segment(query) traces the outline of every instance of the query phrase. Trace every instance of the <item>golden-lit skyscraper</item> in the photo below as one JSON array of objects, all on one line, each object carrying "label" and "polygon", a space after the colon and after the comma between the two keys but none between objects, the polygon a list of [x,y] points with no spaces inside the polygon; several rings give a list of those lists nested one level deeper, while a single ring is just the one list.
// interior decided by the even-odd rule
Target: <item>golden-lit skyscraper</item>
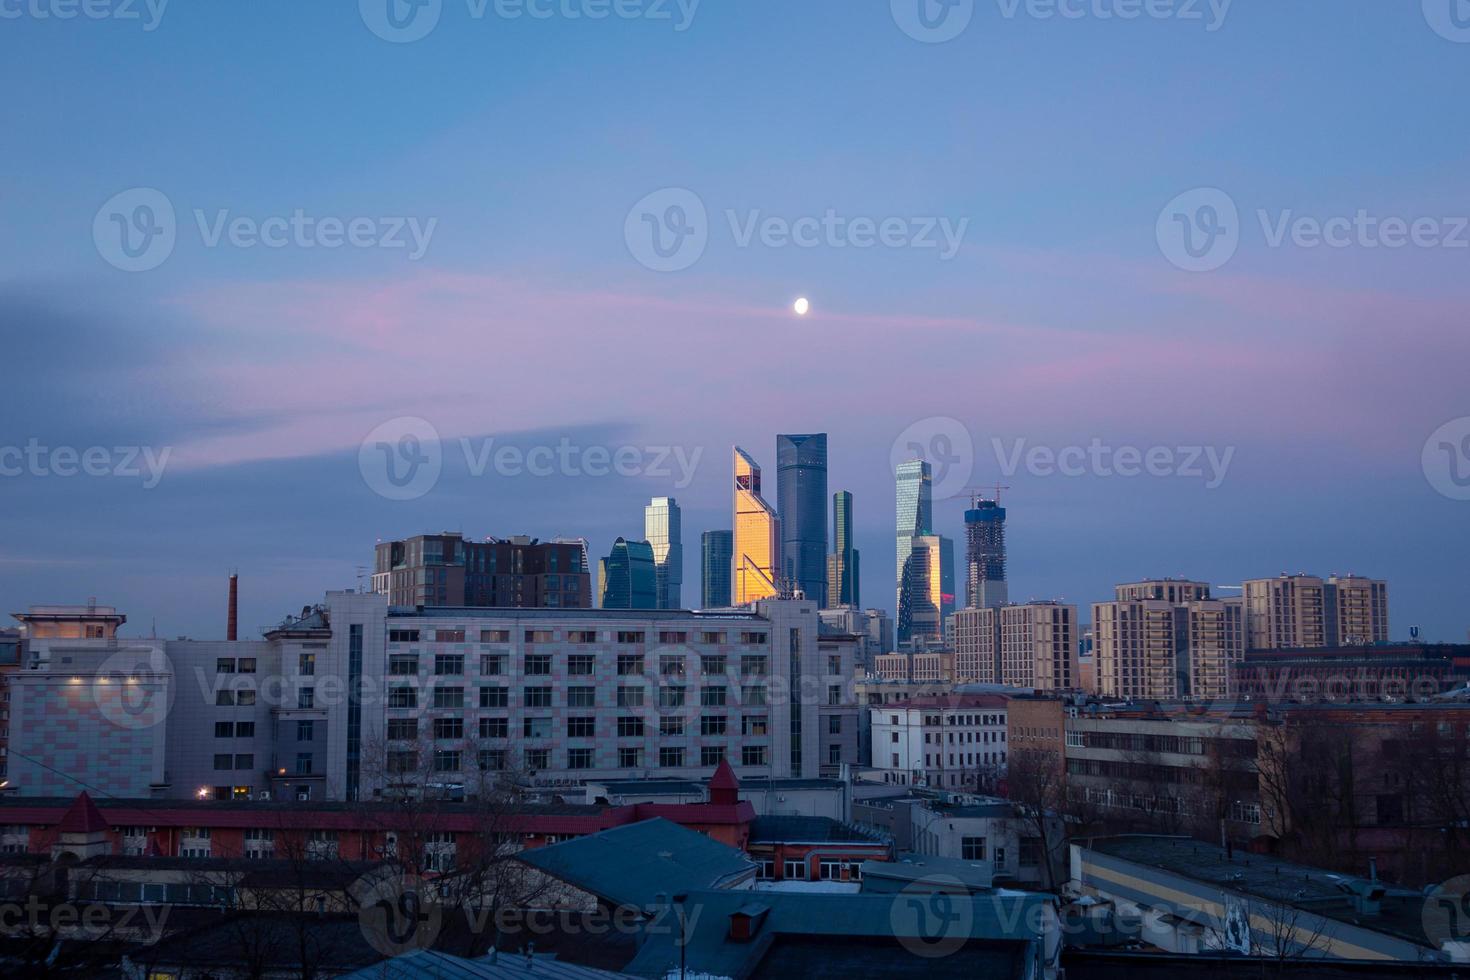
[{"label": "golden-lit skyscraper", "polygon": [[731,581],[731,604],[738,606],[776,595],[778,591],[778,573],[780,553],[780,522],[776,512],[761,496],[761,468],[748,454],[737,446],[733,452],[733,547]]}]

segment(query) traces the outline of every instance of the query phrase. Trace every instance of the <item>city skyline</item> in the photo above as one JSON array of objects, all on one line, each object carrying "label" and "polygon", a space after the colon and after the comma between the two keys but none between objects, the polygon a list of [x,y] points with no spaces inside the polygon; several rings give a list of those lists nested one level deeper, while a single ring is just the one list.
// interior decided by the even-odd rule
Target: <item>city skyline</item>
[{"label": "city skyline", "polygon": [[[1468,358],[1462,249],[1299,246],[1291,221],[1462,215],[1465,133],[1444,126],[1442,99],[1470,64],[1412,5],[1368,5],[1338,20],[1303,7],[1237,8],[1218,32],[1180,23],[1006,18],[987,8],[962,36],[936,46],[905,36],[887,10],[820,4],[705,6],[686,32],[647,22],[466,21],[461,10],[416,44],[387,44],[351,9],[173,8],[156,32],[112,24],[16,19],[0,78],[65,100],[69,128],[116,144],[100,162],[43,112],[13,119],[28,190],[5,201],[0,319],[9,329],[5,447],[172,448],[163,480],[18,475],[0,477],[0,600],[14,606],[103,595],[173,634],[215,629],[220,575],[240,567],[242,629],[268,627],[319,586],[352,587],[368,542],[461,527],[481,534],[586,535],[603,555],[651,496],[678,496],[687,537],[728,523],[724,448],[738,442],[766,460],[776,432],[828,432],[831,484],[855,492],[867,601],[888,606],[883,537],[891,496],[890,449],[934,417],[958,420],[972,436],[972,484],[1012,484],[1010,596],[1094,601],[1115,579],[1179,573],[1233,583],[1283,570],[1372,574],[1395,583],[1396,623],[1448,641],[1465,638],[1470,591],[1455,542],[1467,506],[1425,478],[1440,427],[1469,414],[1455,369]],[[469,475],[459,439],[478,450],[493,445],[703,448],[694,477],[600,478]],[[754,221],[823,218],[830,208],[842,219],[971,219],[958,250],[779,246],[740,234]],[[378,426],[404,416],[428,419],[451,448],[437,489],[416,501],[385,501],[360,481],[358,448]],[[245,247],[220,227],[295,215],[311,218],[438,221],[425,253],[406,248]],[[1092,446],[1208,447],[1232,460],[1223,480],[1031,473],[1027,453]],[[709,214],[708,248],[690,269],[660,274],[631,256],[624,228],[635,203],[665,187],[691,190]],[[132,188],[155,188],[173,204],[179,234],[171,256],[155,270],[129,274],[99,255],[93,224],[109,199]],[[1178,269],[1160,250],[1157,222],[1174,197],[1216,187],[1234,201],[1244,227],[1230,263],[1207,274]],[[635,71],[701,84],[662,86],[660,98],[586,102],[584,74]],[[153,92],[147,105],[108,83],[118,64],[167,64],[193,81]],[[1276,78],[1279,84],[1217,86],[1181,103],[1169,78]],[[961,501],[936,501],[938,531],[962,541]],[[922,359],[924,383],[895,384],[894,366]],[[647,374],[657,349],[660,385],[606,384]],[[1006,90],[1033,78],[1008,100],[975,100],[973,92]],[[710,103],[709,91],[741,92],[740,106]],[[510,77],[536,97],[499,99]],[[1354,59],[1388,65],[1384,72],[1345,72]],[[487,372],[487,365],[545,364],[542,369]],[[506,160],[531,179],[503,183]],[[258,89],[274,77],[291,100]],[[1404,132],[1432,134],[1404,152]],[[751,85],[791,71],[790,85]],[[926,78],[921,93],[890,79]],[[406,81],[382,92],[385,70]],[[685,585],[698,568],[686,547]]]}]

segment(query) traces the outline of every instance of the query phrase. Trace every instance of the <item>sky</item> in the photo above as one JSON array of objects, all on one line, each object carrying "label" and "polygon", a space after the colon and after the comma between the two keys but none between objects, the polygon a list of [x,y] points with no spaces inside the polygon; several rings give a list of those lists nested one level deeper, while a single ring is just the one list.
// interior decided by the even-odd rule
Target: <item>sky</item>
[{"label": "sky", "polygon": [[831,488],[854,492],[864,604],[893,608],[894,464],[917,448],[936,464],[936,531],[961,539],[966,486],[1008,486],[1011,597],[1103,601],[1119,582],[1175,574],[1226,585],[1285,572],[1368,574],[1389,580],[1393,637],[1464,641],[1470,624],[1470,301],[1469,3],[1447,0],[1061,0],[382,0],[214,4],[127,0],[0,0],[0,305],[5,395],[0,415],[0,604],[111,602],[127,612],[132,632],[221,637],[228,572],[239,570],[246,635],[360,581],[377,541],[427,532],[588,536],[596,558],[619,536],[641,537],[645,502],[672,494],[684,508],[685,604],[698,603],[700,532],[729,526],[730,447],[741,444],[764,466],[774,503],[776,433],[829,432]]}]

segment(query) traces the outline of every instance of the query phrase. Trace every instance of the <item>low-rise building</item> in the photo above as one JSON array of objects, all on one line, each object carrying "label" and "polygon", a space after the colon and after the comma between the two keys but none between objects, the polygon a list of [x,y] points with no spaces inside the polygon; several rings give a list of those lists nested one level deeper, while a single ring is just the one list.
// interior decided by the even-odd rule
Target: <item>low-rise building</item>
[{"label": "low-rise building", "polygon": [[956,695],[916,699],[868,709],[871,716],[873,768],[881,772],[885,781],[902,785],[974,791],[982,787],[995,787],[1004,774],[1007,748],[1006,713],[1008,698],[998,695]]}]

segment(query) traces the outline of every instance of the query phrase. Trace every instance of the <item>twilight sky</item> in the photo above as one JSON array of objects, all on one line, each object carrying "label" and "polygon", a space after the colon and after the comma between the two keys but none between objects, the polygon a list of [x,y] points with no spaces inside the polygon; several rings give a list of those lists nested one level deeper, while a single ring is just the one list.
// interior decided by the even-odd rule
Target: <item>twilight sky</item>
[{"label": "twilight sky", "polygon": [[[125,609],[133,632],[222,636],[226,573],[239,568],[247,634],[356,581],[377,539],[428,531],[589,536],[596,556],[619,534],[640,537],[647,498],[672,493],[684,507],[687,604],[698,602],[698,533],[729,526],[729,446],[739,442],[763,464],[774,503],[776,432],[830,432],[831,488],[855,492],[865,604],[893,607],[893,462],[915,440],[942,460],[937,530],[959,538],[964,485],[1006,483],[1013,597],[1101,601],[1120,580],[1180,574],[1224,584],[1285,571],[1370,574],[1390,580],[1392,635],[1464,641],[1470,622],[1470,332],[1469,34],[1444,0],[1065,1],[1065,18],[1046,0],[960,0],[945,22],[939,0],[847,0],[461,0],[127,4],[95,0],[103,18],[58,19],[65,0],[0,2],[0,312],[5,373],[0,432],[0,613],[95,596]],[[405,418],[425,419],[442,439],[438,481],[415,500],[388,499],[377,442],[399,449]],[[587,474],[623,446],[624,473]],[[504,446],[554,465],[516,465]]]}]

